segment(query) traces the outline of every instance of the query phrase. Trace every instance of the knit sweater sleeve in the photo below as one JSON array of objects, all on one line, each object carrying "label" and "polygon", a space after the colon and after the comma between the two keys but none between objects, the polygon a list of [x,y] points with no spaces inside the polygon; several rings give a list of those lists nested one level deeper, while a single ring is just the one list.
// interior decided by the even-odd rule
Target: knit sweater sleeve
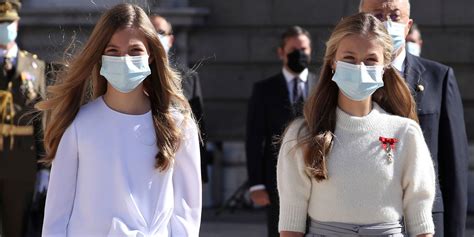
[{"label": "knit sweater sleeve", "polygon": [[311,189],[311,179],[305,172],[305,167],[304,160],[301,154],[301,149],[297,147],[297,140],[298,132],[302,121],[296,121],[289,127],[283,139],[278,158],[277,171],[277,185],[279,193],[280,201],[279,231],[284,231],[305,232],[308,209],[308,205]]},{"label": "knit sweater sleeve", "polygon": [[432,218],[432,210],[435,194],[435,173],[433,163],[426,143],[424,139],[420,126],[414,122],[408,125],[404,138],[401,142],[403,143],[403,152],[405,156],[404,172],[402,178],[402,184],[404,193],[403,198],[403,204],[407,228],[410,236],[426,233],[434,233],[434,226]]}]

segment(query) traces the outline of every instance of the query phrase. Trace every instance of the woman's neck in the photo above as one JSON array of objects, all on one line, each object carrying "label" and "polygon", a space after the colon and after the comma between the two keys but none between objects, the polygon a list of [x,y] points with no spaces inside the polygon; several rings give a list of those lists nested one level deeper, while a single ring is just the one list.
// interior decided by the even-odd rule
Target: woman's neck
[{"label": "woman's neck", "polygon": [[368,98],[362,101],[355,101],[348,98],[343,94],[339,91],[338,101],[338,105],[341,110],[348,114],[353,116],[362,117],[367,115],[371,112],[372,108],[372,101],[371,97]]},{"label": "woman's neck", "polygon": [[145,94],[143,90],[142,84],[133,91],[129,93],[122,93],[116,90],[109,84],[108,84],[106,92],[103,97],[106,104],[112,109],[118,112],[133,115],[138,115],[147,113],[151,108],[150,102],[148,98]]}]

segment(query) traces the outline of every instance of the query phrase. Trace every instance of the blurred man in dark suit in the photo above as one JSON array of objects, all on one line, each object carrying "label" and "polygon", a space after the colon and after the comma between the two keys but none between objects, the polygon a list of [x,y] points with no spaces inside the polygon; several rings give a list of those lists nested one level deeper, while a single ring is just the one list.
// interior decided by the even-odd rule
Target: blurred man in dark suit
[{"label": "blurred man in dark suit", "polygon": [[272,237],[279,236],[278,229],[279,203],[276,181],[276,168],[279,145],[275,144],[275,139],[281,136],[286,126],[295,118],[302,115],[302,107],[311,89],[316,83],[316,76],[308,71],[311,52],[311,38],[309,32],[298,26],[293,26],[283,33],[278,50],[278,56],[282,63],[282,68],[280,72],[271,77],[254,84],[252,94],[248,105],[246,143],[247,164],[250,188],[250,197],[255,204],[267,207],[267,222],[268,236]]}]

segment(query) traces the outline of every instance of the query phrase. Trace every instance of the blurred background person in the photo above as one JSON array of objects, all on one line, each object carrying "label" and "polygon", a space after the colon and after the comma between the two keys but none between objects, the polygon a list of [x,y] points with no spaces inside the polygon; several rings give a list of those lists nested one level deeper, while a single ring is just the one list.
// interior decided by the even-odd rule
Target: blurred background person
[{"label": "blurred background person", "polygon": [[468,194],[468,170],[469,164],[468,147],[462,100],[454,73],[452,68],[437,62],[414,56],[410,53],[406,53],[405,40],[414,21],[410,17],[410,0],[360,0],[360,12],[371,13],[383,22],[392,38],[394,49],[394,57],[392,64],[404,77],[410,88],[417,104],[417,110],[419,121],[435,165],[438,179],[435,202],[433,208],[433,218],[435,225],[435,236],[464,236],[466,221]]},{"label": "blurred background person", "polygon": [[308,31],[298,26],[294,26],[289,28],[282,34],[277,52],[282,65],[281,71],[273,76],[254,84],[251,97],[248,104],[247,119],[246,150],[247,166],[250,189],[250,197],[254,204],[267,207],[267,232],[269,237],[278,236],[279,199],[276,184],[276,168],[279,146],[274,143],[283,133],[286,126],[294,119],[302,115],[302,106],[307,97],[310,90],[316,83],[316,75],[309,72],[308,67],[311,61],[311,37]]},{"label": "blurred background person", "polygon": [[[1,64],[0,83],[0,114],[1,118],[0,157],[0,218],[3,229],[0,233],[7,237],[34,236],[41,236],[41,227],[44,204],[44,199],[50,172],[36,161],[42,158],[43,152],[40,117],[32,113],[34,103],[38,101],[44,93],[45,87],[45,62],[39,59],[36,55],[20,49],[16,42],[18,31],[20,2],[16,0],[2,0],[0,4],[0,60]],[[33,206],[32,200],[34,192],[35,201]]]},{"label": "blurred background person", "polygon": [[175,39],[173,33],[172,24],[163,17],[159,15],[152,15],[150,19],[155,28],[155,29],[158,34],[160,41],[164,47],[169,57],[170,63],[182,76],[182,84],[183,92],[189,103],[196,120],[198,123],[201,133],[202,142],[201,147],[201,172],[202,180],[204,183],[208,182],[209,176],[208,178],[207,166],[209,163],[207,158],[206,145],[206,136],[204,118],[203,97],[198,73],[194,70],[179,62],[177,59],[173,58],[173,54],[169,52],[173,47]]},{"label": "blurred background person", "polygon": [[411,53],[412,55],[419,56],[421,55],[421,53],[423,42],[422,38],[421,33],[417,24],[413,23],[412,27],[410,29],[406,38],[406,46],[408,53]]}]

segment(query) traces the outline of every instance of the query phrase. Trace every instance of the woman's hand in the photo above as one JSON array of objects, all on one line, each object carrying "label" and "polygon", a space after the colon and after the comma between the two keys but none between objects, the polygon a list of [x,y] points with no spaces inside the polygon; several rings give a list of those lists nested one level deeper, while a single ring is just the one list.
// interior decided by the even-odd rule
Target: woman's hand
[{"label": "woman's hand", "polygon": [[433,237],[433,234],[419,234],[421,235],[417,235],[417,237]]},{"label": "woman's hand", "polygon": [[250,197],[254,204],[261,206],[265,206],[270,205],[270,201],[268,193],[266,190],[255,190],[250,193]]},{"label": "woman's hand", "polygon": [[299,232],[285,231],[281,231],[280,233],[280,237],[303,237],[304,234]]}]

